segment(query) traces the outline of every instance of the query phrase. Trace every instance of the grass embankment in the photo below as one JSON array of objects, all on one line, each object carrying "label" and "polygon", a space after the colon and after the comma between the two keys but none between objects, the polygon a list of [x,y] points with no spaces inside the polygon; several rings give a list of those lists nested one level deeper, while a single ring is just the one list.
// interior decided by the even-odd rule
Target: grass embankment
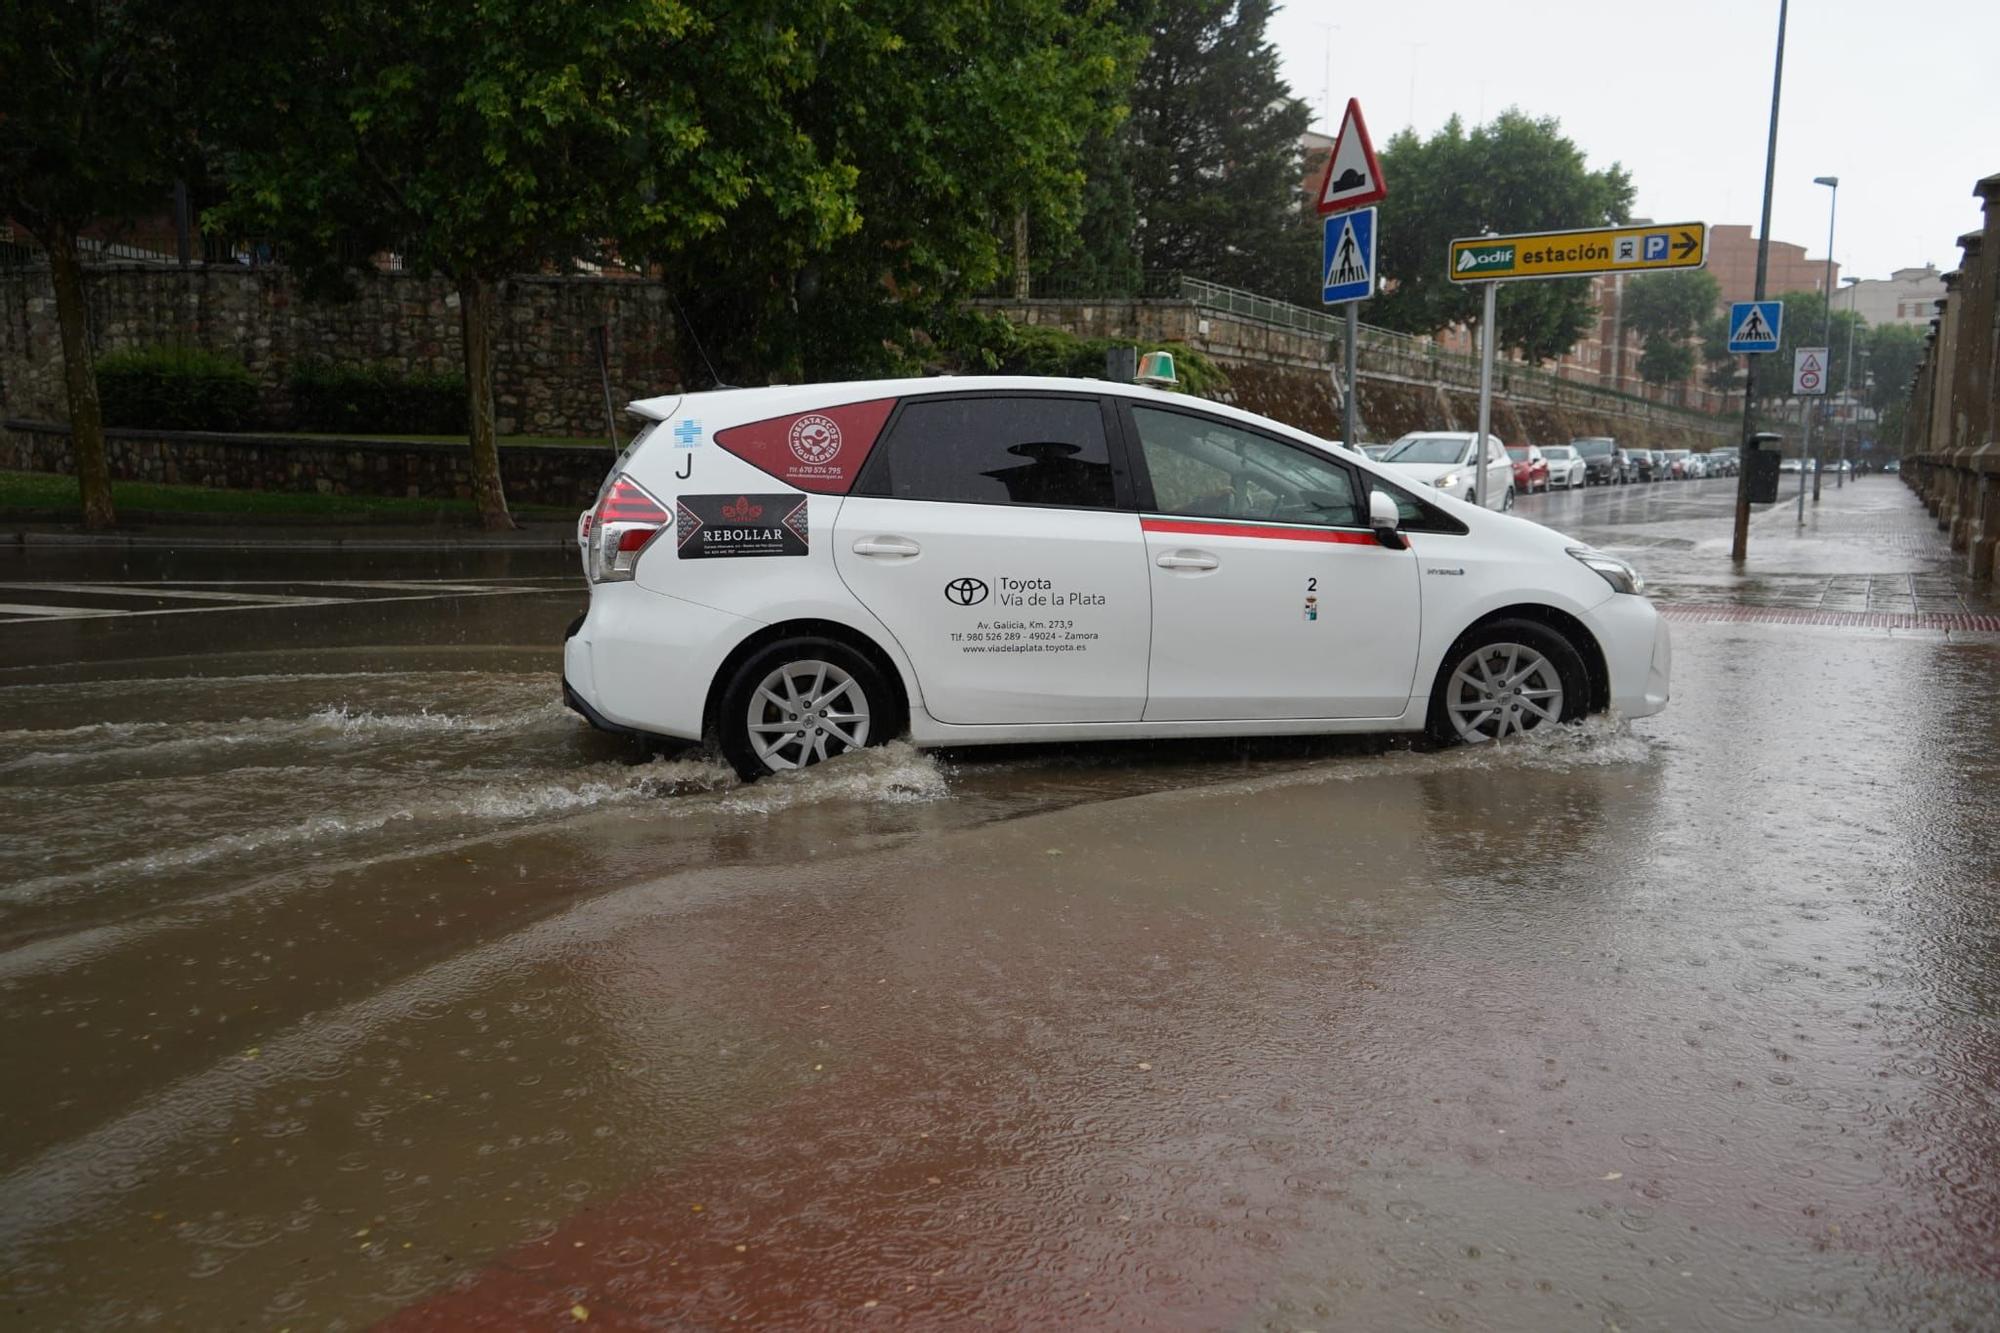
[{"label": "grass embankment", "polygon": [[[471,522],[477,513],[471,500],[442,500],[223,489],[114,480],[112,486],[114,506],[122,513],[210,515],[315,519],[335,522],[386,519],[409,521]],[[0,513],[81,520],[81,505],[76,478],[67,475],[0,471]],[[516,517],[527,519],[574,519],[574,511],[560,507],[525,505],[511,507]]]}]

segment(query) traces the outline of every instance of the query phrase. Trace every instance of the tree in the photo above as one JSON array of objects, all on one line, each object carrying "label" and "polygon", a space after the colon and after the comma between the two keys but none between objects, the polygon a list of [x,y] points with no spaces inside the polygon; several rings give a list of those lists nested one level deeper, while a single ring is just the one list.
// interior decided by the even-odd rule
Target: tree
[{"label": "tree", "polygon": [[159,208],[187,155],[177,132],[177,69],[168,15],[144,4],[105,0],[47,3],[34,0],[0,0],[0,172],[0,217],[10,216],[31,234],[47,254],[59,325],[69,425],[86,527],[101,529],[115,525],[78,236],[86,225]]},{"label": "tree", "polygon": [[1647,383],[1663,385],[1681,382],[1693,374],[1697,361],[1697,350],[1693,344],[1705,323],[1713,317],[1719,297],[1719,285],[1712,275],[1699,269],[1638,274],[1626,280],[1622,300],[1623,324],[1639,333],[1644,345],[1638,369]]},{"label": "tree", "polygon": [[[1628,219],[1633,190],[1629,176],[1618,164],[1593,172],[1554,118],[1534,118],[1511,108],[1489,124],[1468,132],[1456,116],[1427,141],[1404,129],[1381,152],[1381,167],[1390,192],[1382,206],[1379,269],[1386,290],[1371,303],[1370,320],[1405,332],[1429,334],[1477,319],[1482,298],[1476,284],[1452,284],[1444,271],[1449,240],[1488,232],[1512,233],[1621,224]],[[1573,346],[1595,316],[1588,279],[1503,283],[1497,296],[1500,342],[1533,360],[1553,359]]]},{"label": "tree", "polygon": [[1734,393],[1741,377],[1739,354],[1729,351],[1728,344],[1731,331],[1726,310],[1713,315],[1703,326],[1701,350],[1705,381],[1711,389],[1724,394]]},{"label": "tree", "polygon": [[1132,182],[1139,220],[1137,244],[1149,269],[1182,271],[1217,282],[1317,304],[1318,233],[1304,213],[1300,140],[1311,114],[1280,76],[1278,53],[1264,33],[1275,7],[1273,0],[1163,0],[1146,27],[1151,43],[1133,88],[1130,128]]},{"label": "tree", "polygon": [[[1779,348],[1759,366],[1756,387],[1759,400],[1792,399],[1791,393],[1796,352],[1801,348],[1821,346],[1827,335],[1825,298],[1818,292],[1788,292],[1777,298],[1784,304]],[[1836,307],[1832,320],[1826,371],[1826,397],[1845,392],[1847,331],[1851,323],[1864,338],[1865,322],[1856,314]]]},{"label": "tree", "polygon": [[1907,401],[1911,382],[1924,354],[1926,333],[1920,328],[1891,324],[1859,331],[1862,339],[1859,345],[1866,355],[1866,403],[1878,414],[1885,414],[1893,407]]},{"label": "tree", "polygon": [[[676,0],[484,0],[479,4],[409,4],[396,0],[329,0],[305,23],[254,22],[246,0],[200,7],[227,53],[206,81],[231,193],[215,223],[278,236],[288,261],[322,277],[357,255],[393,246],[409,269],[448,276],[460,300],[474,496],[486,527],[509,527],[495,435],[493,332],[500,283],[510,275],[666,252],[720,232],[734,212],[756,198],[809,245],[858,227],[849,170],[821,160],[785,114],[784,101],[812,75],[814,14],[796,28],[738,10],[716,17]],[[234,30],[258,33],[252,50],[226,40]]]},{"label": "tree", "polygon": [[1075,230],[1081,211],[1083,145],[1117,121],[1117,90],[1128,84],[1137,48],[1100,0],[879,0],[865,7],[826,3],[811,25],[815,41],[809,70],[775,107],[813,159],[839,175],[852,224],[821,234],[799,226],[783,195],[754,192],[732,215],[730,226],[656,257],[722,378],[739,383],[908,372],[925,364],[934,339],[956,320],[962,300],[992,286],[1013,262],[1015,221],[1025,209],[1037,241],[1055,245]]}]

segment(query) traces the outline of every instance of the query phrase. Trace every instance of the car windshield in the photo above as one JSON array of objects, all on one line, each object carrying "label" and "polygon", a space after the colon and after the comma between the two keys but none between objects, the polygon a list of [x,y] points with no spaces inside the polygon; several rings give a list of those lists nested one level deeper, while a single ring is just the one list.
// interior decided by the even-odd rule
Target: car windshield
[{"label": "car windshield", "polygon": [[1510,446],[1505,449],[1507,453],[1514,461],[1528,461],[1529,455],[1527,448],[1518,446]]},{"label": "car windshield", "polygon": [[1573,442],[1573,446],[1586,457],[1598,457],[1609,456],[1613,450],[1613,443],[1609,440],[1581,440]]},{"label": "car windshield", "polygon": [[1668,450],[1666,455],[1671,459],[1683,459],[1687,458],[1691,455],[1691,451],[1687,450]]},{"label": "car windshield", "polygon": [[1571,449],[1566,446],[1554,446],[1544,450],[1545,458],[1558,461],[1567,461],[1573,457]]},{"label": "car windshield", "polygon": [[1469,437],[1441,435],[1417,435],[1400,440],[1383,459],[1388,462],[1420,464],[1457,464],[1466,457],[1470,444]]}]

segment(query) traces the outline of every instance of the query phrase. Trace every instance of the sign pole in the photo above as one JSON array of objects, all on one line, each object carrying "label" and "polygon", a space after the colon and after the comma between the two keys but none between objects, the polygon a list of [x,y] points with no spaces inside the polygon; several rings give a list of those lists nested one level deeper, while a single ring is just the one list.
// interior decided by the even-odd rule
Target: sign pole
[{"label": "sign pole", "polygon": [[1485,507],[1486,447],[1490,427],[1492,379],[1496,338],[1495,321],[1496,316],[1497,282],[1488,282],[1484,285],[1483,308],[1481,328],[1481,356],[1476,438],[1473,463],[1474,473],[1473,499],[1476,506]]},{"label": "sign pole", "polygon": [[1345,317],[1343,351],[1345,390],[1343,397],[1343,442],[1348,448],[1358,450],[1357,433],[1357,403],[1358,389],[1357,374],[1358,302],[1348,302],[1345,306]]},{"label": "sign pole", "polygon": [[[1781,0],[1774,69],[1772,103],[1768,134],[1765,180],[1755,279],[1755,300],[1765,300],[1770,229],[1788,0]],[[1750,466],[1739,468],[1733,529],[1731,559],[1739,565],[1746,560],[1750,510]],[[1753,355],[1746,359],[1743,447],[1746,451],[1756,448],[1755,431],[1755,387],[1757,358]]]},{"label": "sign pole", "polygon": [[1808,398],[1803,405],[1803,435],[1801,465],[1801,479],[1797,503],[1797,523],[1803,525],[1804,502],[1807,485],[1807,472],[1813,468],[1812,445],[1813,410],[1814,401]]}]

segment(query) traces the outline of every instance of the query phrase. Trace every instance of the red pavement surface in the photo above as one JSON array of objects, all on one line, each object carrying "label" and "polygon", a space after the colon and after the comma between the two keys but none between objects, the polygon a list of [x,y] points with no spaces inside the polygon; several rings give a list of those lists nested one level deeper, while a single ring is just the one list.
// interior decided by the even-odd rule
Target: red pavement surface
[{"label": "red pavement surface", "polygon": [[1919,613],[1823,610],[1808,608],[1797,608],[1666,603],[1659,606],[1660,614],[1669,621],[1692,623],[1730,623],[1888,629],[1912,629],[1969,632],[2000,632],[2000,615],[1973,613]]}]

